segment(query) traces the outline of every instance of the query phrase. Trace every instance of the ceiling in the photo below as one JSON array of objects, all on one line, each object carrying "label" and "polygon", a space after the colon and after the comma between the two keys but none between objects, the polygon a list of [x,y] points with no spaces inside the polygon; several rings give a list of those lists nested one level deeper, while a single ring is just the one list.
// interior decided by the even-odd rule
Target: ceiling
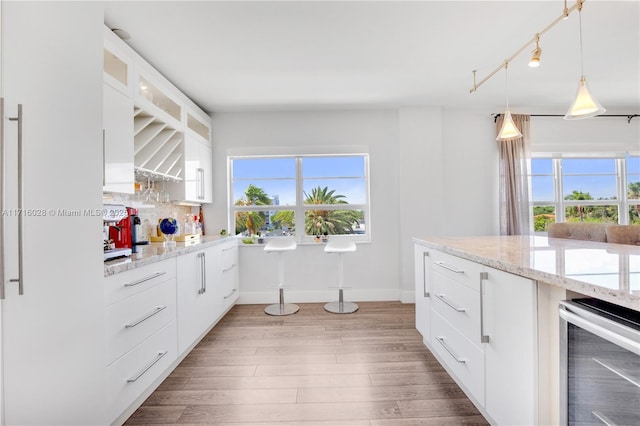
[{"label": "ceiling", "polygon": [[[503,69],[471,95],[472,69],[478,69],[478,82],[562,13],[564,1],[448,1],[255,1],[110,1],[105,3],[105,22],[108,27],[125,29],[132,37],[126,42],[207,112],[230,111],[348,108],[379,108],[426,105],[501,111],[505,105],[505,73]],[[584,5],[582,16],[585,76],[593,94],[610,112],[627,113],[640,111],[640,1],[606,1],[588,0]],[[578,12],[573,12],[568,20],[559,23],[541,38],[542,64],[537,70],[526,66],[533,44],[511,62],[508,69],[509,100],[512,111],[534,113],[564,113],[572,102],[580,76]]]}]

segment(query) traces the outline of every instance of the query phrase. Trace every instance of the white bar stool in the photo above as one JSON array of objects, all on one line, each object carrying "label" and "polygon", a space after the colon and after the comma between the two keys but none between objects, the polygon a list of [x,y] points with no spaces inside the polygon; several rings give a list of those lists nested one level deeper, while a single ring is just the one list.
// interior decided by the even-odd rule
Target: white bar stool
[{"label": "white bar stool", "polygon": [[355,243],[351,241],[339,240],[332,240],[325,246],[324,251],[327,253],[333,253],[338,254],[338,282],[339,298],[338,302],[332,302],[325,304],[324,309],[329,312],[339,314],[355,313],[359,308],[357,304],[352,302],[344,302],[343,293],[344,285],[343,268],[343,254],[356,251],[357,247]]},{"label": "white bar stool", "polygon": [[295,314],[299,310],[299,306],[295,304],[284,304],[284,270],[283,253],[287,251],[294,251],[298,245],[292,237],[277,237],[270,240],[265,246],[264,250],[268,253],[275,252],[278,256],[278,275],[279,303],[270,305],[265,308],[264,312],[269,315],[279,316]]}]

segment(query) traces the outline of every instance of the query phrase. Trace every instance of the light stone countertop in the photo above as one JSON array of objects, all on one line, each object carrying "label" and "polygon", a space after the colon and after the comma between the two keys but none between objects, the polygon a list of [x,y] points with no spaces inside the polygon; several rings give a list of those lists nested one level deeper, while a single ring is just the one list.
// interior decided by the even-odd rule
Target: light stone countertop
[{"label": "light stone countertop", "polygon": [[640,246],[615,244],[531,236],[474,236],[470,237],[437,237],[413,238],[413,242],[491,267],[620,305],[640,312]]},{"label": "light stone countertop", "polygon": [[162,260],[176,257],[191,252],[200,250],[235,238],[235,237],[210,236],[206,235],[196,241],[190,242],[176,242],[176,247],[170,248],[163,247],[163,243],[151,243],[147,245],[136,246],[137,252],[128,257],[118,258],[104,262],[104,277],[109,276],[139,267],[155,263]]}]

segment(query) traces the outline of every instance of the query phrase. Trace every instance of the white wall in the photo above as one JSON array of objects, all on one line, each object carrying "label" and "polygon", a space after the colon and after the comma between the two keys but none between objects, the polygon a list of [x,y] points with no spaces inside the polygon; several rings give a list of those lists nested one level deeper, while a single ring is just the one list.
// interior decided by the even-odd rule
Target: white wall
[{"label": "white wall", "polygon": [[[495,233],[497,228],[497,149],[495,145],[493,122],[489,115],[456,111],[443,111],[437,107],[380,110],[285,112],[218,113],[213,116],[214,170],[214,203],[204,207],[206,231],[211,234],[227,227],[227,154],[240,151],[257,153],[278,147],[293,153],[304,152],[320,147],[367,146],[370,154],[371,214],[372,242],[358,245],[358,252],[345,256],[345,285],[354,287],[344,297],[355,301],[376,300],[394,300],[413,301],[413,250],[410,238],[450,234],[454,235]],[[337,260],[334,256],[323,254],[321,245],[300,245],[296,252],[285,254],[286,280],[290,286],[285,293],[288,302],[328,301],[336,298],[337,292],[327,287],[335,285]],[[261,246],[241,246],[240,303],[271,303],[277,301],[275,255],[265,254]]]}]

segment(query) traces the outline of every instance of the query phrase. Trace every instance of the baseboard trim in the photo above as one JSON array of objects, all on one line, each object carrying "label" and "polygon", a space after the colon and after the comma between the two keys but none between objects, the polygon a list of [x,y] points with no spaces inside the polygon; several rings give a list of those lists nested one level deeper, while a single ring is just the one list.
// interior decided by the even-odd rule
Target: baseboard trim
[{"label": "baseboard trim", "polygon": [[[297,291],[291,287],[284,290],[285,303],[318,303],[334,301],[338,299],[338,293],[337,289],[329,289],[321,291]],[[379,301],[401,301],[401,297],[399,290],[389,289],[374,289],[366,290],[360,289],[356,290],[344,289],[344,300],[356,302]],[[265,304],[278,303],[278,290],[274,288],[268,291],[250,292],[241,290],[237,304]]]}]

